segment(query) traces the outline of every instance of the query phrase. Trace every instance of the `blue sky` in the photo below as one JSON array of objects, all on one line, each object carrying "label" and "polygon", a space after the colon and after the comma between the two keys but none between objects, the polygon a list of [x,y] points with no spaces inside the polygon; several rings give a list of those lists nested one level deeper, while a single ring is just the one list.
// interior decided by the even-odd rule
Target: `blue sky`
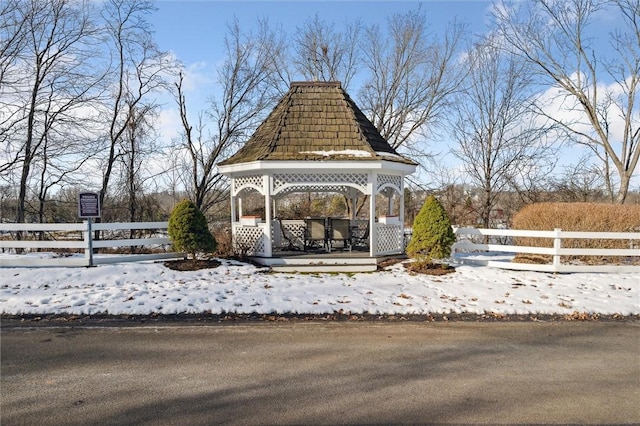
[{"label": "blue sky", "polygon": [[287,32],[292,32],[306,20],[317,14],[321,19],[335,23],[337,28],[343,23],[359,19],[366,25],[378,23],[383,24],[388,17],[396,13],[405,13],[410,10],[416,10],[421,4],[434,31],[440,34],[446,24],[455,19],[470,23],[475,31],[483,31],[485,27],[486,13],[492,2],[486,0],[464,1],[337,1],[215,1],[211,0],[189,1],[166,1],[157,2],[158,11],[149,18],[156,31],[156,39],[161,49],[171,51],[186,64],[197,62],[215,62],[222,58],[221,51],[227,23],[237,17],[242,28],[250,28],[258,18],[267,18],[273,26],[281,24]]},{"label": "blue sky", "polygon": [[[395,14],[404,14],[422,7],[433,33],[439,36],[443,35],[447,25],[455,20],[467,23],[474,34],[486,32],[487,18],[492,2],[488,0],[444,1],[288,1],[268,1],[160,0],[156,4],[158,10],[148,18],[155,31],[155,38],[161,50],[172,52],[185,66],[185,90],[189,114],[194,121],[197,112],[206,109],[208,97],[216,94],[216,67],[224,58],[224,37],[227,32],[227,25],[235,19],[239,21],[241,29],[248,31],[261,18],[267,18],[271,27],[281,25],[287,34],[293,35],[297,27],[301,27],[305,21],[317,15],[321,20],[334,24],[336,30],[340,30],[343,24],[360,20],[364,26],[379,24],[384,27],[388,18]],[[177,109],[171,99],[163,100],[164,105],[159,128],[166,138],[172,133],[176,135],[180,125]],[[352,97],[357,97],[357,93],[351,93]]]},{"label": "blue sky", "polygon": [[[404,14],[421,6],[435,35],[443,35],[446,25],[455,20],[468,24],[472,34],[480,35],[488,31],[492,1],[487,0],[379,1],[349,1],[345,0],[321,1],[273,1],[159,0],[156,4],[158,10],[147,18],[155,30],[155,38],[161,50],[171,52],[184,64],[186,72],[185,89],[190,116],[195,117],[198,111],[206,109],[208,98],[216,93],[216,67],[224,58],[224,37],[227,32],[227,24],[238,18],[242,30],[250,30],[259,18],[267,18],[271,26],[281,25],[287,34],[293,35],[297,27],[316,15],[322,20],[335,24],[335,29],[339,31],[344,23],[360,20],[365,26],[376,24],[383,26],[388,18],[394,14]],[[165,99],[158,128],[164,138],[176,137],[180,127],[177,109],[171,99]],[[596,42],[607,42],[606,34],[617,26],[606,14],[601,14],[592,27],[597,33]],[[447,153],[449,141],[432,141],[432,152],[441,152],[446,163],[452,160]],[[571,163],[573,154],[565,157]],[[357,99],[357,93],[351,93],[352,98]]]}]

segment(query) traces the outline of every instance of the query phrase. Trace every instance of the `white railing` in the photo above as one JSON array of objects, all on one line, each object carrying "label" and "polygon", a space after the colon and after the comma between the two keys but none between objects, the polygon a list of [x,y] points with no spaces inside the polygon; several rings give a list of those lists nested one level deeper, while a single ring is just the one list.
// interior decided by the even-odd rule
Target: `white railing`
[{"label": "white railing", "polygon": [[267,224],[265,223],[257,223],[254,225],[244,225],[240,222],[234,222],[232,226],[234,238],[235,249],[242,255],[257,256],[263,256],[270,257],[271,253],[270,238],[268,237]]},{"label": "white railing", "polygon": [[[155,230],[161,235],[166,235],[168,223],[164,222],[104,223],[93,223],[89,220],[81,223],[58,224],[54,223],[30,224],[4,223],[0,224],[0,250],[4,253],[11,253],[15,255],[0,256],[0,267],[12,267],[27,266],[31,267],[54,266],[93,266],[101,264],[178,258],[183,258],[185,254],[166,251],[171,243],[167,236],[140,238],[118,239],[94,239],[94,231],[112,231]],[[166,252],[147,254],[122,254],[107,256],[94,254],[94,249],[128,247],[132,246],[147,246],[163,247]],[[33,251],[52,251],[56,249],[73,249],[80,252],[84,251],[84,256],[78,256],[59,254],[52,258],[43,258],[31,255]],[[55,238],[41,239],[16,239],[14,234],[19,232],[26,233],[55,233]],[[27,252],[18,255],[16,249]]]},{"label": "white railing", "polygon": [[[571,232],[558,229],[551,231],[516,230],[500,229],[453,228],[458,240],[454,245],[453,250],[463,262],[507,269],[523,270],[547,272],[640,272],[640,267],[637,263],[640,259],[640,232],[619,233],[615,232]],[[579,248],[563,247],[562,243],[563,239],[616,240],[628,240],[628,248],[605,249],[601,248]],[[551,256],[553,261],[549,264],[515,263],[511,259],[503,260],[481,259],[475,256],[479,253],[499,253],[510,254],[512,258],[517,254],[535,254]],[[510,244],[477,242],[478,239],[487,239],[493,237],[501,237],[511,243],[514,237],[545,238],[553,240],[551,247],[543,247],[525,246]],[[570,264],[561,263],[561,256],[596,256],[619,257],[621,261],[603,265]]]},{"label": "white railing", "polygon": [[375,232],[377,233],[376,244],[376,250],[375,254],[379,256],[402,253],[404,246],[403,233],[403,227],[399,224],[392,224],[376,223]]}]

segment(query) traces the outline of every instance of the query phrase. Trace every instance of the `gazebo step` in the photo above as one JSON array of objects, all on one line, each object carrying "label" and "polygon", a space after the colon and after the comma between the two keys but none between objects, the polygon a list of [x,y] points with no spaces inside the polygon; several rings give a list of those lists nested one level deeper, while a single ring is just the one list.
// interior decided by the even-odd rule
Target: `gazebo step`
[{"label": "gazebo step", "polygon": [[271,268],[273,272],[294,273],[335,272],[373,272],[377,270],[377,264],[316,264],[294,265],[272,265]]},{"label": "gazebo step", "polygon": [[269,267],[276,272],[369,272],[377,270],[378,259],[369,257],[330,257],[324,256],[320,257],[304,256],[296,257],[255,258],[253,259],[258,263]]}]

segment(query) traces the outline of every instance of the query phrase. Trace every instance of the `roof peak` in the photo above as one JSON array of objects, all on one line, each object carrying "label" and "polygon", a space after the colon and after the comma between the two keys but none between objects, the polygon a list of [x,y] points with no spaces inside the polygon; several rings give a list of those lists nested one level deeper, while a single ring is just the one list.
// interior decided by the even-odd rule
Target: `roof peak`
[{"label": "roof peak", "polygon": [[342,88],[340,81],[295,81],[290,83],[290,88],[297,87],[333,87]]}]

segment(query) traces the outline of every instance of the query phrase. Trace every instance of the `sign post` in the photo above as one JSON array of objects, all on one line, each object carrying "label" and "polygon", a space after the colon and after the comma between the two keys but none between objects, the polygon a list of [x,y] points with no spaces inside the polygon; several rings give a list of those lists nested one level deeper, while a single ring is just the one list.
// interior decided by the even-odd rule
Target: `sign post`
[{"label": "sign post", "polygon": [[93,239],[92,230],[92,218],[100,218],[101,214],[99,194],[94,192],[81,192],[78,196],[78,216],[82,219],[86,219],[87,226],[85,238],[87,242],[87,248],[84,250],[89,259],[89,266],[93,266],[93,247],[92,243]]}]

